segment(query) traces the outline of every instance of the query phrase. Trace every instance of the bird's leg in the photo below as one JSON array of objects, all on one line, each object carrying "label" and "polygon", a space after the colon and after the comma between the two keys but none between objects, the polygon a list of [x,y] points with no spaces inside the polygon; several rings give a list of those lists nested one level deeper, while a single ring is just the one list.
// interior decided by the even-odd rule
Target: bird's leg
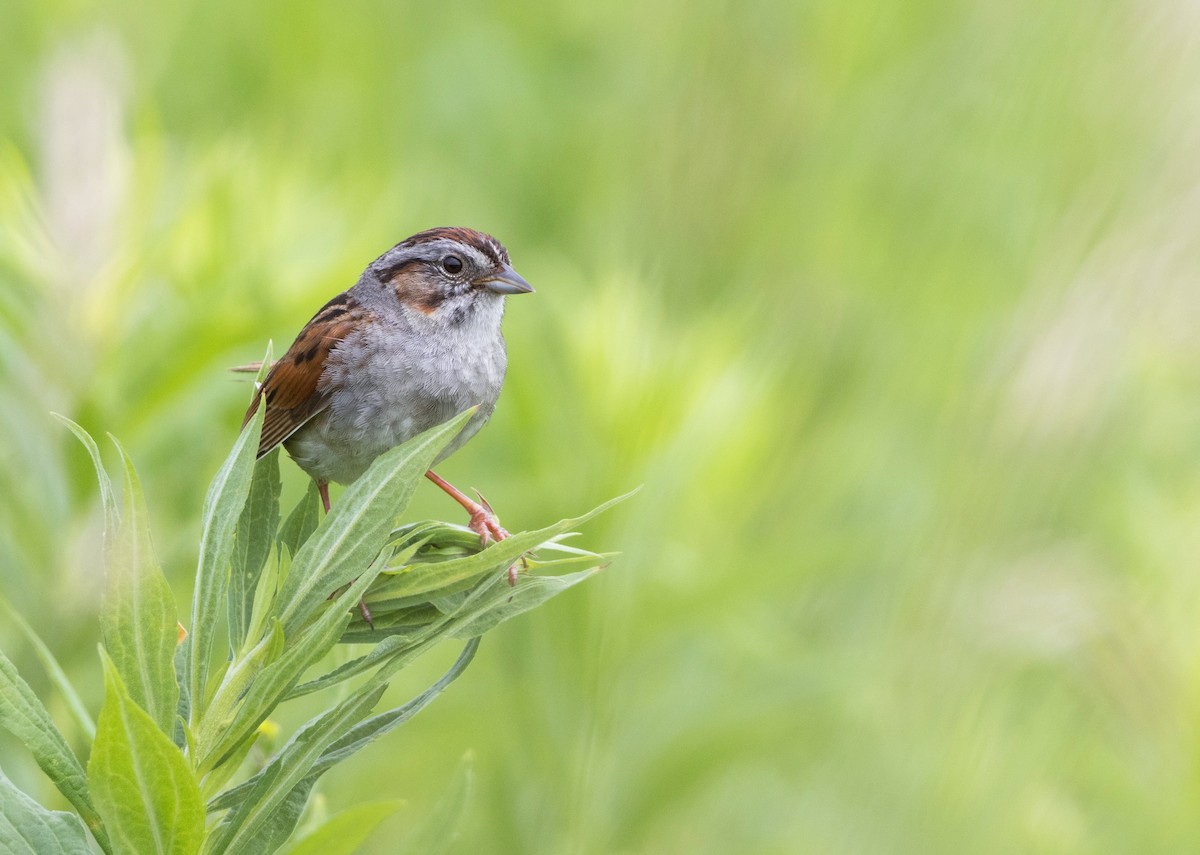
[{"label": "bird's leg", "polygon": [[470,516],[468,527],[480,536],[482,544],[486,546],[488,542],[504,540],[510,535],[500,524],[493,510],[480,495],[482,504],[471,499],[431,470],[426,472],[426,477],[432,481],[465,509]]},{"label": "bird's leg", "polygon": [[[331,508],[328,490],[328,484],[326,481],[318,480],[317,485],[324,509],[325,513],[328,514]],[[374,630],[373,617],[364,599],[360,598],[359,605],[360,613],[366,623]]]},{"label": "bird's leg", "polygon": [[[425,474],[428,478],[464,508],[471,517],[467,527],[480,536],[481,544],[486,547],[492,541],[498,542],[509,537],[509,533],[501,526],[497,517],[487,500],[476,491],[480,501],[476,502],[429,469]],[[517,567],[515,563],[508,569],[508,578],[510,585],[515,585],[517,577]]]}]

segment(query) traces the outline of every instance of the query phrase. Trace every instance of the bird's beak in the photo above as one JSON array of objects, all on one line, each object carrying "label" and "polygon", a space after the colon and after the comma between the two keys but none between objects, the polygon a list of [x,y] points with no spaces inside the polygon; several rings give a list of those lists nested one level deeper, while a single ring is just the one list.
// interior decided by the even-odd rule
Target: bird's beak
[{"label": "bird's beak", "polygon": [[477,284],[497,294],[504,295],[511,295],[534,292],[534,288],[515,271],[506,265],[502,272],[477,281]]}]

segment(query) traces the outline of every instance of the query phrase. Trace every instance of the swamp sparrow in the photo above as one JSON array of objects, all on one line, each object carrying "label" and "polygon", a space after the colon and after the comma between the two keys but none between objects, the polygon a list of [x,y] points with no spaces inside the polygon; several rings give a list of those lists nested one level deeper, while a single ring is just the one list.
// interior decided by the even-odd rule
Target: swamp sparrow
[{"label": "swamp sparrow", "polygon": [[[328,482],[348,483],[359,477],[377,456],[476,404],[480,408],[434,463],[452,454],[477,432],[492,414],[504,380],[507,358],[501,327],[505,296],[534,291],[513,269],[506,249],[490,235],[464,228],[436,228],[411,236],[373,261],[350,289],[333,298],[309,321],[285,355],[273,365],[251,403],[245,419],[247,423],[259,406],[266,406],[258,457],[282,443],[297,464],[316,481],[326,513],[329,509]],[[468,511],[471,529],[486,543],[509,536],[482,495],[477,503],[429,470],[426,475]]]}]

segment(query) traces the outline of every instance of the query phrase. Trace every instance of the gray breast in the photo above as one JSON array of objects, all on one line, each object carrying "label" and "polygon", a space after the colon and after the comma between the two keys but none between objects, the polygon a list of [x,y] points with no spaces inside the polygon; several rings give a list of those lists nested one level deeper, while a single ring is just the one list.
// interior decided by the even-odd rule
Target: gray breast
[{"label": "gray breast", "polygon": [[484,425],[494,410],[506,370],[506,352],[498,321],[491,332],[470,324],[465,327],[432,329],[406,323],[374,323],[344,340],[329,354],[320,384],[330,397],[329,408],[293,437],[287,447],[299,464],[315,478],[345,483],[356,479],[379,454],[477,404],[480,411],[438,458],[439,462],[460,447]]}]

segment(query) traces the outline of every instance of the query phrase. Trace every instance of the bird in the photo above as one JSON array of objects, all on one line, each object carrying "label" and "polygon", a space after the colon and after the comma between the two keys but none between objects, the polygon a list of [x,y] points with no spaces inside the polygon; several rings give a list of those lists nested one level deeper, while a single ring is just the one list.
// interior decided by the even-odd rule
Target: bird
[{"label": "bird", "polygon": [[[533,292],[533,287],[514,270],[507,249],[490,234],[464,227],[438,227],[419,232],[393,246],[368,265],[352,287],[328,301],[303,328],[284,356],[274,363],[255,392],[243,422],[243,428],[261,407],[265,407],[258,458],[282,444],[296,464],[315,481],[326,513],[330,512],[329,483],[353,483],[380,454],[472,407],[478,408],[459,434],[435,459],[434,466],[459,449],[485,425],[494,411],[507,371],[507,351],[501,327],[506,297]],[[424,474],[469,513],[469,528],[479,536],[482,546],[509,537],[489,503],[477,492],[477,502],[430,470]],[[515,566],[509,570],[509,583],[515,582]]]}]

